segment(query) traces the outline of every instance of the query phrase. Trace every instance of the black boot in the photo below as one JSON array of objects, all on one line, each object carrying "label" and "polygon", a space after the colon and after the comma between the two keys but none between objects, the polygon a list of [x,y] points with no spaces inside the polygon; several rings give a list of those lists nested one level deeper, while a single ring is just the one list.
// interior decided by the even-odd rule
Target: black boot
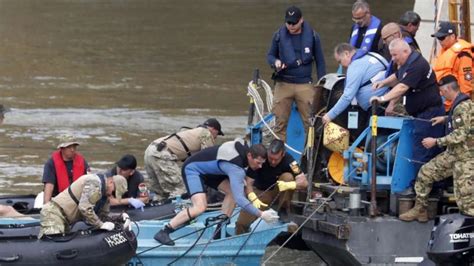
[{"label": "black boot", "polygon": [[170,238],[169,234],[175,231],[168,223],[164,228],[154,235],[154,239],[164,245],[174,246],[175,244],[175,242]]}]

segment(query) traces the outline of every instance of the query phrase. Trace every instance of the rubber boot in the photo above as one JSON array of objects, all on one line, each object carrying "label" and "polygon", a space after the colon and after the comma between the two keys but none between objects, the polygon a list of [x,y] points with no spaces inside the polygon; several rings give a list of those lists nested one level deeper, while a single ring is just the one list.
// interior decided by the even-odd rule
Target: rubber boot
[{"label": "rubber boot", "polygon": [[416,201],[415,206],[411,209],[405,213],[399,215],[399,219],[403,221],[407,221],[408,222],[416,220],[423,223],[429,221],[428,216],[427,207],[422,206],[418,201]]},{"label": "rubber boot", "polygon": [[154,239],[164,245],[173,246],[175,245],[175,242],[170,238],[169,234],[175,231],[168,223],[167,225],[157,233],[154,235]]}]

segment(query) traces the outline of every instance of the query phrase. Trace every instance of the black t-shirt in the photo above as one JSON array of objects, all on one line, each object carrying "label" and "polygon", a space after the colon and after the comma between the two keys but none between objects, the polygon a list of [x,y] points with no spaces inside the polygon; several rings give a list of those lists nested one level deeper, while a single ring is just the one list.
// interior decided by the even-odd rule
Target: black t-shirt
[{"label": "black t-shirt", "polygon": [[[139,189],[138,188],[139,184],[144,182],[144,178],[142,174],[137,170],[135,170],[133,175],[128,178],[127,181],[127,185],[128,191],[121,197],[124,198],[131,198],[129,197],[137,198],[139,193]],[[117,175],[117,171],[115,166],[113,168],[109,170],[105,173],[107,177],[108,176],[112,176]]]},{"label": "black t-shirt", "polygon": [[435,75],[428,63],[419,52],[412,52],[406,63],[396,73],[397,78],[401,84],[402,83],[409,87],[408,91],[405,93],[406,99],[406,110],[410,115],[415,116],[431,107],[441,106],[442,102],[436,82]]},{"label": "black t-shirt", "polygon": [[250,168],[248,168],[247,172],[247,176],[255,180],[254,185],[257,189],[262,190],[266,190],[276,182],[281,174],[286,172],[293,173],[291,169],[290,164],[295,161],[293,157],[287,152],[284,157],[280,163],[275,167],[271,167],[268,160],[262,165],[262,168],[255,171]]},{"label": "black t-shirt", "polygon": [[[45,164],[44,167],[43,175],[42,180],[43,183],[49,183],[54,184],[54,188],[52,196],[53,197],[59,194],[59,190],[57,182],[57,178],[54,163],[52,158],[49,158]],[[69,161],[65,161],[64,160],[67,171],[69,179],[69,182],[72,183],[73,177],[73,161],[71,160]],[[87,169],[89,169],[89,167],[87,161],[84,161],[84,163],[85,169],[83,174],[87,174]]]}]

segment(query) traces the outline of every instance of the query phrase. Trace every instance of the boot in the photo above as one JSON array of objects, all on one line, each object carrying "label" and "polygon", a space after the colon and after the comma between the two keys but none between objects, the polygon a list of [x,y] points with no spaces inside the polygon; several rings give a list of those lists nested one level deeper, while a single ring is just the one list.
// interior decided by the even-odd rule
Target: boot
[{"label": "boot", "polygon": [[175,242],[170,238],[169,234],[175,231],[168,223],[167,225],[157,233],[154,235],[154,239],[164,245],[174,246],[175,244]]},{"label": "boot", "polygon": [[408,222],[416,220],[423,223],[427,222],[429,220],[428,217],[427,207],[422,206],[418,201],[416,201],[415,206],[404,214],[399,215],[399,219],[403,221],[407,221]]}]

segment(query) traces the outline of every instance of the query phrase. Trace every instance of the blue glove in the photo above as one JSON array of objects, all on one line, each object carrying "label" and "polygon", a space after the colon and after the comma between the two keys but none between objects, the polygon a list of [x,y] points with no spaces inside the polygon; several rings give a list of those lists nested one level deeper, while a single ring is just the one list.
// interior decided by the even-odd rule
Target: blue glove
[{"label": "blue glove", "polygon": [[143,212],[143,208],[145,205],[141,200],[133,198],[129,198],[128,201],[128,203],[136,209],[141,208]]}]

